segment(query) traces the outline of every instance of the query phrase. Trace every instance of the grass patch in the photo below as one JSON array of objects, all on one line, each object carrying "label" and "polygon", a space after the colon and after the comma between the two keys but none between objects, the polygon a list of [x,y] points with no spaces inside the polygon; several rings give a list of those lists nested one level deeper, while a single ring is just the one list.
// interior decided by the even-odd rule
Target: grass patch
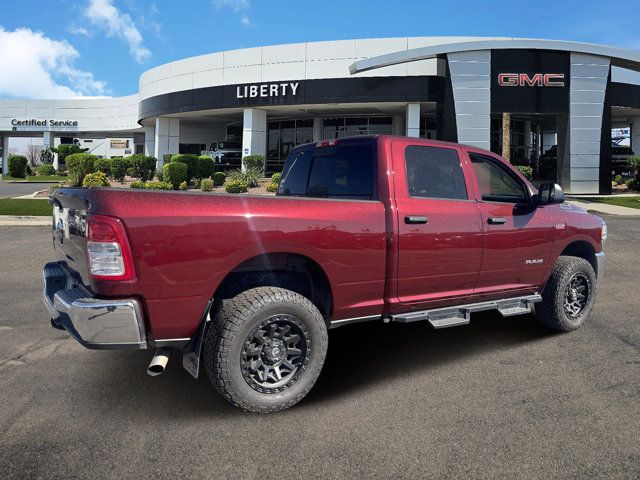
[{"label": "grass patch", "polygon": [[594,202],[617,206],[627,207],[631,208],[640,209],[640,196],[626,197],[621,197],[614,196],[610,197],[603,197],[589,198],[588,200]]},{"label": "grass patch", "polygon": [[52,207],[46,199],[0,199],[0,215],[31,216],[52,216]]},{"label": "grass patch", "polygon": [[29,176],[25,179],[26,178],[17,178],[6,175],[2,175],[2,181],[15,181],[38,182],[45,182],[43,181],[52,182],[58,182],[63,183],[67,181],[69,177],[60,175],[42,176]]}]

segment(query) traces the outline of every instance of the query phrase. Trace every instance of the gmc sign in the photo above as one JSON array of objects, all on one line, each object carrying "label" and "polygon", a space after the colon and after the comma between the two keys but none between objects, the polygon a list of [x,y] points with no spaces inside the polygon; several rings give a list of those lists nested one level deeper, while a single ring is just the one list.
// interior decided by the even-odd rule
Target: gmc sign
[{"label": "gmc sign", "polygon": [[498,82],[499,86],[510,87],[563,87],[565,86],[565,75],[560,73],[547,73],[549,74],[536,73],[531,76],[526,73],[500,73],[498,76]]}]

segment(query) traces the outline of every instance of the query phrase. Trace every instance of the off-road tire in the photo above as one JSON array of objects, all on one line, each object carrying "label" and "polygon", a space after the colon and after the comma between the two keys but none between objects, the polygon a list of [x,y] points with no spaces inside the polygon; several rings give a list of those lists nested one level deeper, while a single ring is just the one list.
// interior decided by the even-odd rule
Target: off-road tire
[{"label": "off-road tire", "polygon": [[[560,332],[568,332],[578,329],[589,316],[594,304],[597,286],[596,275],[591,264],[583,258],[571,256],[560,256],[554,266],[542,294],[542,302],[536,304],[536,315],[539,321],[548,328]],[[588,293],[585,305],[578,315],[573,317],[569,315],[565,309],[565,296],[569,283],[577,275],[583,276],[588,282]]]},{"label": "off-road tire", "polygon": [[[231,404],[248,412],[271,413],[291,407],[303,399],[316,382],[324,362],[328,345],[328,336],[325,321],[315,305],[302,295],[285,289],[272,287],[261,287],[248,290],[225,302],[209,326],[205,335],[203,362],[209,378],[218,393]],[[243,374],[243,351],[246,339],[267,319],[279,315],[291,315],[302,323],[307,335],[307,342],[309,346],[306,367],[302,369],[294,383],[280,390],[267,393],[261,392],[252,387]]]}]

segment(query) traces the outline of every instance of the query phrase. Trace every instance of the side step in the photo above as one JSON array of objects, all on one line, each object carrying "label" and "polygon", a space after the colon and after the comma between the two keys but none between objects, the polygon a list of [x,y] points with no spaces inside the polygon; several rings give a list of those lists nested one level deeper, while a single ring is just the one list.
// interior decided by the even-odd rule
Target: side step
[{"label": "side step", "polygon": [[390,316],[392,321],[402,323],[408,323],[427,320],[435,329],[437,329],[470,324],[470,313],[489,310],[498,310],[503,317],[525,314],[531,312],[533,303],[541,301],[542,297],[538,294],[493,301],[470,304],[459,306],[405,313]]}]

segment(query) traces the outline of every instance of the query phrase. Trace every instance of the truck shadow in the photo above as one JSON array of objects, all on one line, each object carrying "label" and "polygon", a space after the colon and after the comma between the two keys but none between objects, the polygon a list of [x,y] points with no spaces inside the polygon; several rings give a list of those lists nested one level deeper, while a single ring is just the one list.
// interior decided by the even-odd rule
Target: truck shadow
[{"label": "truck shadow", "polygon": [[533,315],[504,318],[495,312],[485,312],[472,315],[472,323],[464,327],[434,330],[425,321],[411,324],[393,324],[385,325],[380,322],[347,326],[331,331],[327,359],[321,375],[305,403],[320,403],[376,383],[394,380],[449,364],[453,367],[456,362],[467,357],[479,355],[489,355],[498,350],[540,340],[552,334],[539,324]]},{"label": "truck shadow", "polygon": [[[503,318],[492,312],[474,314],[470,326],[435,331],[424,322],[385,325],[379,322],[342,327],[330,332],[329,350],[324,368],[316,384],[306,399],[290,412],[302,413],[308,408],[316,408],[326,402],[333,402],[381,382],[394,381],[450,364],[453,369],[456,361],[476,355],[489,355],[498,350],[540,340],[550,333],[537,323],[533,316]],[[95,400],[102,402],[112,410],[116,402],[119,412],[136,413],[145,418],[166,418],[223,417],[242,413],[227,404],[213,389],[203,369],[197,382],[182,368],[180,354],[174,354],[166,373],[159,377],[151,378],[146,375],[145,368],[151,357],[151,351],[139,352],[110,352],[110,368],[95,375],[88,372],[82,375],[84,379],[82,388],[97,393]],[[104,365],[97,361],[96,368]]]}]

